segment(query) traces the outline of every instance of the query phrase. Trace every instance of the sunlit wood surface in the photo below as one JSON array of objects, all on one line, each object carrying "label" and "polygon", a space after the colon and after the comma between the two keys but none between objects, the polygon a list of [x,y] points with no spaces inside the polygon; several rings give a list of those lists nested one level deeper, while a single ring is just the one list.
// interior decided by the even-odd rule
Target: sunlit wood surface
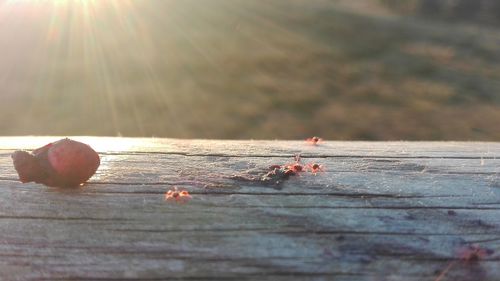
[{"label": "sunlit wood surface", "polygon": [[[453,261],[459,259],[457,250],[475,243],[493,253],[477,262],[457,262],[442,280],[500,280],[500,143],[454,142],[327,142],[314,147],[301,141],[221,141],[109,138],[73,138],[91,144],[101,154],[102,166],[86,186],[76,189],[49,188],[35,184],[20,184],[9,155],[16,149],[32,149],[59,138],[55,137],[0,138],[0,273],[3,280],[84,280],[88,279],[115,280],[408,280],[434,280]],[[263,175],[270,165],[293,163],[293,155],[301,153],[304,163],[316,162],[325,166],[326,172],[315,175],[307,174],[291,178],[279,186],[266,186],[258,182],[243,181],[233,175],[245,177]],[[164,201],[164,193],[174,186],[189,190],[194,199],[185,204]]]}]

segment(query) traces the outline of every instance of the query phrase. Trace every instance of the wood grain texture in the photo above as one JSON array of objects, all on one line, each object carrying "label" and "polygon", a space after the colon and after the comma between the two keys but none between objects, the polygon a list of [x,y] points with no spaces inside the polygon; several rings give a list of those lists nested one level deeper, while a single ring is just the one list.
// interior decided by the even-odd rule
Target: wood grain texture
[{"label": "wood grain texture", "polygon": [[[163,139],[73,138],[91,144],[102,156],[102,166],[88,184],[78,189],[48,188],[40,185],[19,183],[9,155],[16,149],[33,149],[58,137],[0,138],[0,274],[4,280],[279,280],[433,280],[453,261],[458,259],[457,250],[475,243],[493,252],[478,262],[458,262],[442,280],[500,280],[500,143],[436,142],[326,142],[319,146],[312,146],[300,141],[216,141]],[[293,156],[300,153],[305,163],[317,162],[325,166],[326,171],[315,176],[308,174],[290,178],[280,185],[266,185],[255,179],[266,173],[268,165],[293,163]],[[189,190],[194,199],[183,205],[164,201],[164,193],[175,185]]]}]

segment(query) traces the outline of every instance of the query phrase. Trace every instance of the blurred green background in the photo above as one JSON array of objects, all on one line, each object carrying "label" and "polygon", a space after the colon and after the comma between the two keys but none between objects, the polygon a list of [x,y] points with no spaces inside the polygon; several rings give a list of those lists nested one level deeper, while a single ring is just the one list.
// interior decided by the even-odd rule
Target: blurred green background
[{"label": "blurred green background", "polygon": [[500,140],[500,0],[266,0],[86,0],[63,1],[12,0],[0,2],[0,135],[105,135],[175,137],[183,138],[300,139],[315,135],[328,139],[349,140]]}]

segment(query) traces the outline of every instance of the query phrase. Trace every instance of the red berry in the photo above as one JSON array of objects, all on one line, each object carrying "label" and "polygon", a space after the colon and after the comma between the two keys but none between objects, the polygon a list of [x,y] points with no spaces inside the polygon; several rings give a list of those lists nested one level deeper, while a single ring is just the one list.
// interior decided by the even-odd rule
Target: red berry
[{"label": "red berry", "polygon": [[65,187],[70,187],[77,186],[87,181],[96,171],[100,164],[99,155],[88,145],[68,139],[63,139],[35,150],[31,154],[21,151],[16,151],[12,156],[14,163],[16,169],[22,182],[28,182],[32,181],[50,186]]},{"label": "red berry", "polygon": [[24,183],[28,182],[33,181],[33,179],[46,176],[42,169],[38,163],[33,155],[25,151],[17,151],[12,154],[13,163],[17,171],[19,176],[19,180]]}]

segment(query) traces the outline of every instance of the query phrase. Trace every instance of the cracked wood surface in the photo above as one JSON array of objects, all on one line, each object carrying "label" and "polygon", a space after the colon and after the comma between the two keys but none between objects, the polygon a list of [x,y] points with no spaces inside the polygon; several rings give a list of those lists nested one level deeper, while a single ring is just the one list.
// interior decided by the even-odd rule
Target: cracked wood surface
[{"label": "cracked wood surface", "polygon": [[[91,144],[100,154],[103,164],[87,185],[76,189],[48,188],[40,185],[19,183],[9,155],[16,149],[32,149],[58,139],[54,137],[2,137],[0,142],[0,275],[2,280],[166,280],[170,279],[207,280],[433,280],[453,261],[458,259],[457,250],[474,243],[494,252],[478,262],[459,262],[441,280],[500,280],[500,143],[454,142],[327,142],[314,147],[301,141],[220,141],[112,138],[73,138]],[[315,176],[308,174],[290,178],[280,185],[265,185],[260,182],[240,178],[259,178],[271,165],[291,163],[298,152],[306,163],[316,162],[325,166],[326,171]],[[186,204],[165,203],[163,194],[175,185],[189,190],[194,198]]]}]

